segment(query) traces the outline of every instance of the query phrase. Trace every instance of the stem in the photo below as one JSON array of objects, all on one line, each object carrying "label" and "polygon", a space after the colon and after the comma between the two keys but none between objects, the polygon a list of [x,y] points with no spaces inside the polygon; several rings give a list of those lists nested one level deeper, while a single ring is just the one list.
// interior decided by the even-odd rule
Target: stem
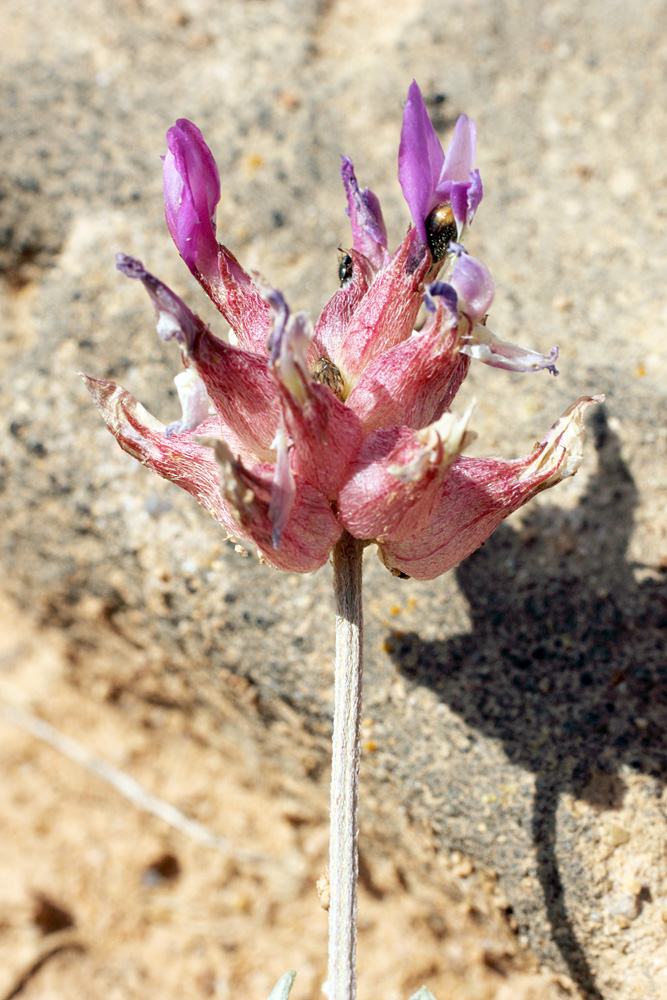
[{"label": "stem", "polygon": [[354,1000],[356,993],[356,941],[358,860],[357,845],[358,823],[358,789],[362,692],[362,654],[363,632],[362,595],[362,560],[364,544],[345,532],[333,550],[334,591],[336,603],[336,641],[331,796],[329,885],[330,889],[328,995],[329,1000]]}]

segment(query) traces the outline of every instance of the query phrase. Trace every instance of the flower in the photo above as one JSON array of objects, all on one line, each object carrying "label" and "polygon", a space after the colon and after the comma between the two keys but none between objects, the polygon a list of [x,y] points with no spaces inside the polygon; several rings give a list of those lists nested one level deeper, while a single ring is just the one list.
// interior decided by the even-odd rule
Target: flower
[{"label": "flower", "polygon": [[[95,402],[122,448],[160,475],[190,492],[238,543],[255,546],[262,560],[285,571],[309,572],[323,565],[344,531],[378,546],[380,558],[394,574],[428,580],[446,571],[478,547],[501,521],[537,493],[576,472],[582,460],[583,414],[587,406],[603,397],[583,397],[568,409],[529,456],[516,460],[465,458],[472,408],[457,416],[449,409],[473,359],[515,371],[555,370],[556,348],[547,356],[506,343],[485,327],[494,289],[489,271],[459,244],[481,197],[481,181],[473,169],[475,130],[469,119],[460,118],[447,155],[443,153],[414,82],[405,112],[399,159],[400,178],[415,224],[391,255],[380,205],[372,191],[359,189],[351,160],[343,158],[342,173],[354,241],[340,265],[341,284],[313,327],[305,313],[292,313],[279,291],[259,284],[216,239],[214,215],[221,189],[214,159],[198,128],[182,119],[167,133],[164,180],[167,225],[181,256],[231,326],[235,343],[218,338],[171,290],[133,258],[119,253],[116,266],[126,275],[143,283],[156,310],[158,335],[179,344],[185,368],[175,379],[183,416],[163,427],[126,389],[109,380],[83,375]],[[458,238],[434,251],[427,220],[441,198],[449,199]],[[428,315],[422,329],[414,330],[422,302]],[[446,257],[448,281],[433,280]]]},{"label": "flower", "polygon": [[414,80],[410,86],[404,115],[399,152],[399,180],[416,228],[422,240],[428,244],[436,261],[444,256],[451,241],[461,242],[481,201],[483,190],[479,171],[474,168],[476,145],[476,129],[474,123],[463,114],[458,118],[451,144],[445,154],[428,115],[419,86]]},{"label": "flower", "polygon": [[167,134],[168,151],[163,160],[163,176],[166,216],[168,228],[186,263],[193,272],[207,273],[214,269],[218,253],[215,237],[215,210],[220,197],[220,184],[216,163],[198,128],[186,119],[179,119]]}]

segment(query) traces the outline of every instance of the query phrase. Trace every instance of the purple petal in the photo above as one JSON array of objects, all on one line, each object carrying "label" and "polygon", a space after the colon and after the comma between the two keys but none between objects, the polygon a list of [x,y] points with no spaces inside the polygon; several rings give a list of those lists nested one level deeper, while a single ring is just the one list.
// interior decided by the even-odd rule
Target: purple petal
[{"label": "purple petal", "polygon": [[460,353],[481,361],[489,366],[522,373],[529,373],[546,369],[554,375],[558,374],[555,364],[558,357],[558,347],[554,347],[548,356],[510,343],[498,337],[479,323],[464,340]]},{"label": "purple petal", "polygon": [[468,194],[470,187],[470,182],[465,183],[450,183],[447,197],[451,205],[453,215],[456,222],[458,239],[462,239],[464,227],[466,226],[468,217]]},{"label": "purple petal", "polygon": [[352,161],[343,155],[341,173],[348,201],[347,213],[351,221],[354,249],[368,258],[377,270],[387,261],[387,234],[379,201],[375,194],[368,188],[361,192],[357,182]]},{"label": "purple petal", "polygon": [[428,115],[422,96],[415,81],[411,85],[404,115],[399,152],[399,179],[415,225],[422,240],[428,243],[437,260],[445,255],[429,239],[429,228],[425,223],[433,209],[450,204],[460,239],[471,222],[482,197],[482,186],[479,172],[474,169],[476,146],[476,126],[467,116],[461,115],[457,121],[453,137],[445,155]]},{"label": "purple petal", "polygon": [[303,312],[290,314],[289,308],[282,294],[275,289],[266,288],[264,296],[271,308],[273,323],[266,345],[269,356],[269,367],[275,374],[277,379],[301,402],[305,396],[305,387],[311,382],[306,359],[306,355],[312,336],[312,328],[309,317]]},{"label": "purple petal", "polygon": [[116,256],[116,265],[119,271],[131,278],[141,280],[150,297],[158,317],[157,332],[164,341],[175,338],[184,349],[190,354],[197,336],[203,328],[202,322],[186,305],[182,300],[163,283],[145,269],[141,261],[119,252]]},{"label": "purple petal", "polygon": [[455,290],[459,299],[458,306],[459,312],[466,315],[473,324],[481,320],[490,308],[494,295],[494,284],[490,273],[483,263],[464,252],[458,256],[450,283]]},{"label": "purple petal", "polygon": [[467,196],[468,204],[468,210],[466,220],[466,225],[470,225],[483,196],[483,186],[479,170],[475,169],[471,175],[470,185]]},{"label": "purple petal", "polygon": [[460,115],[455,126],[454,134],[444,158],[444,162],[436,186],[437,193],[441,195],[440,184],[448,182],[461,182],[468,183],[474,166],[476,147],[476,127],[473,121],[465,115]]},{"label": "purple petal", "polygon": [[451,313],[456,317],[458,297],[456,292],[452,285],[441,281],[436,281],[425,287],[424,304],[428,312],[435,313],[437,309],[436,299],[441,297]]},{"label": "purple petal", "polygon": [[220,198],[220,185],[218,171],[214,158],[199,129],[186,119],[179,119],[167,133],[168,152],[163,159],[163,184],[167,225],[180,254],[192,272],[206,273],[215,262],[217,255],[217,243],[215,237],[215,211]]},{"label": "purple petal", "polygon": [[440,201],[449,201],[457,224],[459,240],[462,236],[465,228],[470,225],[482,197],[482,186],[479,171],[474,169],[476,146],[476,125],[465,115],[461,115],[457,121],[453,138],[448,148],[440,177],[436,186],[436,192]]},{"label": "purple petal", "polygon": [[421,92],[414,80],[410,86],[404,113],[398,157],[398,174],[403,194],[410,210],[413,221],[423,242],[427,242],[425,219],[439,201],[436,191],[445,163],[445,154],[428,115]]}]

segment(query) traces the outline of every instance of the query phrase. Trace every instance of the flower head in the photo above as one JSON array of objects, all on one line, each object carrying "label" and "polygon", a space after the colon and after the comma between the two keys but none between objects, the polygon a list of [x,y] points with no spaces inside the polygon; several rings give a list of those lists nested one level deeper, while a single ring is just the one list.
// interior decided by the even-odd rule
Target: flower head
[{"label": "flower head", "polygon": [[[473,360],[515,371],[553,370],[558,350],[545,355],[506,343],[485,327],[495,288],[487,268],[465,252],[460,242],[481,198],[481,183],[474,165],[475,128],[467,118],[460,118],[447,154],[440,147],[416,83],[411,85],[399,154],[399,175],[415,224],[391,255],[379,201],[369,189],[360,190],[351,161],[343,157],[342,173],[354,241],[340,265],[341,284],[313,327],[305,313],[292,313],[279,291],[258,284],[216,238],[214,213],[220,194],[217,167],[199,129],[182,119],[168,132],[164,179],[167,224],[182,257],[232,327],[235,344],[217,337],[174,293],[134,258],[118,254],[118,269],[143,283],[155,308],[159,336],[179,343],[185,369],[175,378],[183,416],[163,427],[127,390],[108,380],[84,376],[89,390],[121,447],[157,473],[191,492],[236,541],[255,546],[263,560],[285,571],[308,572],[321,566],[344,531],[378,546],[381,559],[394,574],[430,579],[450,568],[480,545],[501,520],[540,491],[575,473],[582,459],[583,410],[600,397],[585,397],[570,407],[529,456],[514,460],[468,458],[462,454],[470,438],[471,407],[457,415],[450,408]],[[444,252],[450,257],[449,281],[432,281],[440,251],[429,229],[429,217],[446,202],[455,222]],[[414,327],[423,302],[428,317],[419,331]]]}]

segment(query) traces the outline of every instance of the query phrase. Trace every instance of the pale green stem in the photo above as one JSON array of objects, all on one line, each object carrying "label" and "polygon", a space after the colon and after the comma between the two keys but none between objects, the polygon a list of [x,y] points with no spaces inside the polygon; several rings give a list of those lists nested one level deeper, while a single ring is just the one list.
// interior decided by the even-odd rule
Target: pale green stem
[{"label": "pale green stem", "polygon": [[336,642],[330,828],[330,857],[329,884],[330,890],[328,992],[329,1000],[354,1000],[356,993],[356,945],[358,858],[357,845],[358,823],[358,790],[362,693],[362,656],[363,634],[362,593],[362,560],[364,543],[345,533],[333,550],[334,591],[336,603]]}]

